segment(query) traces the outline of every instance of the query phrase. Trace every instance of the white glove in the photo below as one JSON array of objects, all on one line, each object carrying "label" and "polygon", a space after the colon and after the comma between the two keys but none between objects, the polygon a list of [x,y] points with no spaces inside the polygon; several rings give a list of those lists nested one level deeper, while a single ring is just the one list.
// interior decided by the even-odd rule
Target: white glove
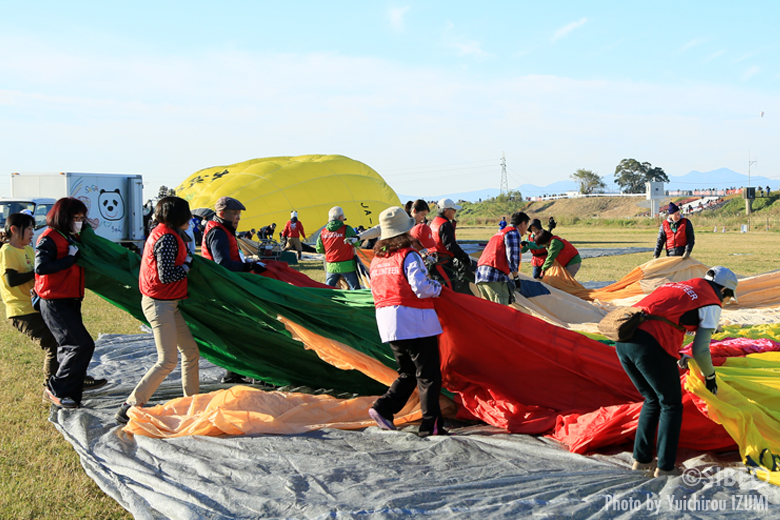
[{"label": "white glove", "polygon": [[188,254],[185,259],[184,262],[186,264],[190,264],[193,262],[193,258],[192,256]]},{"label": "white glove", "polygon": [[359,239],[356,237],[348,237],[344,239],[344,243],[346,244],[353,245],[353,246],[358,243]]},{"label": "white glove", "polygon": [[68,251],[68,255],[71,256],[75,256],[78,252],[78,247],[75,245],[69,245]]},{"label": "white glove", "polygon": [[266,264],[262,262],[258,261],[257,260],[256,264],[264,268],[267,268]]},{"label": "white glove", "polygon": [[682,354],[680,359],[679,359],[677,363],[680,368],[683,369],[688,369],[688,361],[692,358],[686,354]]}]

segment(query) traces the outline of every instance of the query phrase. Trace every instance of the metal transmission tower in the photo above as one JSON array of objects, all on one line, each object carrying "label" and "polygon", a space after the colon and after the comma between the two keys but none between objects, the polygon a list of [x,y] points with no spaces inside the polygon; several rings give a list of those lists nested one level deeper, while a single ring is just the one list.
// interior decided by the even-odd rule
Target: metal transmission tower
[{"label": "metal transmission tower", "polygon": [[502,152],[501,167],[502,167],[500,185],[500,194],[503,195],[508,194],[509,191],[507,174],[506,165],[505,153]]}]

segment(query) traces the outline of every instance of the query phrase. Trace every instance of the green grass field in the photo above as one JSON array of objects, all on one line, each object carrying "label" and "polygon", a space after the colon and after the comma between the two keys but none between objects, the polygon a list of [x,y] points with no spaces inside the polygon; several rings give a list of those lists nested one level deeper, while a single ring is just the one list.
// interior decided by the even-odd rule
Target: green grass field
[{"label": "green grass field", "polygon": [[[49,407],[41,402],[41,351],[4,321],[0,328],[3,347],[0,351],[0,519],[98,519],[131,518],[128,513],[98,488],[82,469],[76,453],[48,421]],[[741,275],[753,275],[779,268],[776,253],[780,248],[780,233],[754,232],[747,234],[705,232],[698,229],[693,257],[709,265],[725,265]],[[560,226],[555,232],[581,248],[598,247],[654,247],[656,230]],[[96,339],[99,333],[136,334],[141,323],[89,292],[83,310],[85,324]],[[586,260],[577,277],[580,281],[598,281],[617,280],[634,268],[650,259],[651,253],[635,254]],[[458,230],[459,239],[488,239],[495,231],[495,227],[465,227]],[[321,261],[309,261],[300,263],[298,268],[314,279],[325,282]],[[530,275],[530,265],[523,264],[522,271]]]}]

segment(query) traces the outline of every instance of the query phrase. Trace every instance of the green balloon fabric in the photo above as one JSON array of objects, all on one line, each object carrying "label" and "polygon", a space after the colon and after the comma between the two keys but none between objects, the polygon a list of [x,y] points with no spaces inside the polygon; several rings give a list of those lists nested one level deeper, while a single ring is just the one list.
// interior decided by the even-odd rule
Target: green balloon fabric
[{"label": "green balloon fabric", "polygon": [[[255,274],[232,272],[213,262],[196,256],[188,278],[189,297],[181,302],[179,307],[206,359],[227,369],[279,386],[304,386],[365,395],[381,395],[387,387],[356,370],[341,370],[321,360],[315,352],[305,349],[301,342],[294,340],[276,316],[281,315],[322,336],[342,342],[394,369],[396,364],[389,346],[381,343],[376,325],[373,302],[370,291],[344,291],[325,289],[301,288]],[[146,324],[141,308],[141,294],[138,287],[140,256],[119,245],[95,235],[87,226],[81,234],[79,265],[85,268],[86,287]]]}]

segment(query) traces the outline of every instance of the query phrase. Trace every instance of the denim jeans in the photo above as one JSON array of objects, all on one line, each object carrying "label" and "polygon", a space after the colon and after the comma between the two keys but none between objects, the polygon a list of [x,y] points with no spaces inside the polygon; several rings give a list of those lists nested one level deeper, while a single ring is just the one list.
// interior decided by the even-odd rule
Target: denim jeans
[{"label": "denim jeans", "polygon": [[343,277],[349,286],[350,290],[355,290],[360,289],[360,285],[358,279],[357,273],[355,271],[351,272],[341,273],[336,273],[326,272],[326,284],[332,287],[338,287],[339,278]]},{"label": "denim jeans", "polygon": [[617,342],[616,347],[618,357],[626,373],[645,400],[639,417],[634,446],[634,459],[641,463],[650,463],[653,458],[653,446],[657,429],[657,442],[658,468],[671,471],[674,467],[682,422],[683,410],[680,378],[676,359],[666,352],[650,334],[639,329],[629,342]]}]

